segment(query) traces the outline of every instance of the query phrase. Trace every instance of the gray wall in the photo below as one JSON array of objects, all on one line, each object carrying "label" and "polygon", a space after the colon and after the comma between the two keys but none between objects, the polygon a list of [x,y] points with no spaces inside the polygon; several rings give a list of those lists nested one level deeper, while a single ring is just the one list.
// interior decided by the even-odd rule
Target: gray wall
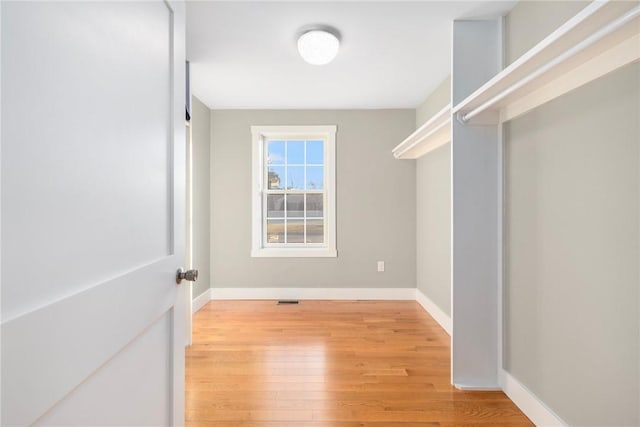
[{"label": "gray wall", "polygon": [[[214,110],[211,114],[212,159],[211,192],[214,203],[212,207],[212,236],[211,249],[212,287],[415,287],[415,163],[394,160],[391,149],[414,130],[414,110],[305,111],[301,110]],[[251,258],[251,125],[312,125],[337,124],[336,156],[337,160],[337,258]],[[378,274],[375,263],[380,260],[385,261],[386,271]]]},{"label": "gray wall", "polygon": [[505,20],[505,59],[506,65],[510,64],[552,32],[584,8],[591,1],[580,1],[576,0],[566,1],[548,1],[541,0],[537,1],[521,1],[510,11]]},{"label": "gray wall", "polygon": [[451,77],[449,76],[437,86],[434,90],[416,110],[416,128],[422,125],[431,117],[451,102]]},{"label": "gray wall", "polygon": [[[417,288],[449,316],[451,315],[451,150],[451,144],[446,144],[416,160],[416,262],[417,266],[416,277]],[[450,102],[451,80],[447,77],[416,111],[416,128],[422,124]]]},{"label": "gray wall", "polygon": [[193,190],[193,210],[192,214],[193,228],[193,266],[199,270],[199,276],[193,287],[193,294],[194,298],[206,291],[210,286],[210,166],[210,110],[195,95],[192,99],[192,116],[191,120],[192,134],[192,168]]},{"label": "gray wall", "polygon": [[[505,368],[570,425],[590,426],[640,426],[639,401],[640,320],[639,309],[639,248],[640,188],[639,177],[640,67],[636,64],[604,77],[531,112],[505,126],[506,229],[505,252]],[[507,20],[507,51],[516,56],[546,35],[540,28],[551,29],[580,9],[583,4],[551,3],[519,3]],[[528,22],[536,22],[536,32],[531,31]]]}]

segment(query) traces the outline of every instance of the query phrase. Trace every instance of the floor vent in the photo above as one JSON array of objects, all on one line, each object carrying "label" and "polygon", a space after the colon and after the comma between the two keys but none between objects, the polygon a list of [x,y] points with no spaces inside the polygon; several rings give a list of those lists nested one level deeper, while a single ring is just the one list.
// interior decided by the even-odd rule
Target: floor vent
[{"label": "floor vent", "polygon": [[277,304],[280,305],[284,305],[299,304],[299,300],[278,300]]}]

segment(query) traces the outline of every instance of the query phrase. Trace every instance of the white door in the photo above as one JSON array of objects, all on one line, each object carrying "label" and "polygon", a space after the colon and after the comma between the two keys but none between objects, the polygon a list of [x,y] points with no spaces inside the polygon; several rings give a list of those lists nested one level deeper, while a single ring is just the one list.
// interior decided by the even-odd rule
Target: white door
[{"label": "white door", "polygon": [[175,271],[184,262],[184,84],[184,4],[177,2],[1,2],[2,80],[1,144],[2,425],[113,426],[182,425],[184,416],[184,287],[175,285]]}]

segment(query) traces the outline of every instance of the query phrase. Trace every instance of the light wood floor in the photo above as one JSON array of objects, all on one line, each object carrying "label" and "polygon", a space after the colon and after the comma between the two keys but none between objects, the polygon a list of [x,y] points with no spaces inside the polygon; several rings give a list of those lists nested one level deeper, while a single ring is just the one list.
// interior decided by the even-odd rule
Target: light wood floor
[{"label": "light wood floor", "polygon": [[448,335],[414,301],[302,301],[300,305],[277,305],[275,301],[213,301],[195,314],[193,344],[186,352],[186,423],[188,427],[225,427],[248,426],[254,427],[367,426],[528,426],[533,425],[502,392],[462,392],[450,386],[450,347]]}]

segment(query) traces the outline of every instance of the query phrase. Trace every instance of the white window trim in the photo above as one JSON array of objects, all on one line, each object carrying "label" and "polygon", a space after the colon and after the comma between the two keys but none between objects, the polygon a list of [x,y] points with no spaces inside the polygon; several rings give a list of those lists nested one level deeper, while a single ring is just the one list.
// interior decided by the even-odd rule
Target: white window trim
[{"label": "white window trim", "polygon": [[[335,146],[337,126],[333,125],[324,125],[320,126],[251,126],[252,138],[252,244],[251,257],[337,257],[336,242],[336,217],[335,200],[336,196],[335,179]],[[262,200],[264,157],[264,140],[271,137],[298,137],[302,135],[309,137],[321,137],[325,142],[325,185],[326,197],[325,216],[326,222],[325,245],[321,247],[287,247],[283,248],[265,247],[262,239],[263,217]]]}]

